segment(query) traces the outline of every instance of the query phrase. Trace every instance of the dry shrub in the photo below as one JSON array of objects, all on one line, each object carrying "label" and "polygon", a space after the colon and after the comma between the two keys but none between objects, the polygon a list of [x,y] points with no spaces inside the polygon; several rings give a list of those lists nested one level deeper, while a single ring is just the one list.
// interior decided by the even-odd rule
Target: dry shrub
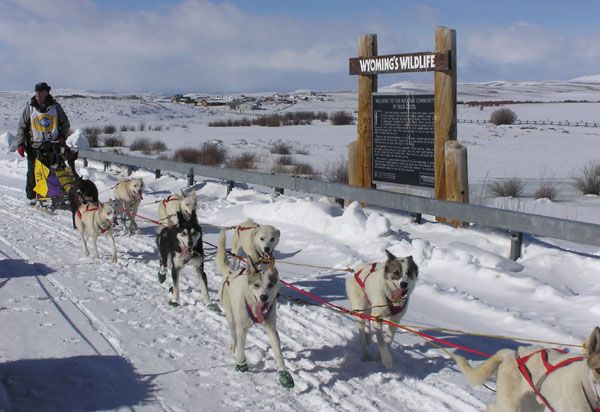
[{"label": "dry shrub", "polygon": [[338,160],[329,162],[326,162],[325,167],[323,173],[323,177],[327,180],[333,182],[339,183],[348,184],[349,179],[348,174],[348,162],[345,158],[341,157]]},{"label": "dry shrub", "polygon": [[502,179],[491,183],[490,188],[491,193],[496,196],[501,197],[511,197],[515,198],[522,197],[524,190],[524,183],[521,179],[515,178],[508,179]]},{"label": "dry shrub", "polygon": [[589,194],[600,195],[600,161],[591,161],[572,174],[573,186],[583,194]]},{"label": "dry shrub", "polygon": [[270,148],[270,152],[273,154],[286,155],[290,155],[292,152],[292,146],[287,143],[280,141],[273,143]]},{"label": "dry shrub", "polygon": [[514,124],[517,119],[517,115],[510,109],[506,108],[503,108],[496,110],[491,114],[490,118],[490,122],[495,125],[509,125]]},{"label": "dry shrub", "polygon": [[344,111],[339,111],[337,112],[333,112],[329,117],[329,119],[332,125],[350,125],[354,123],[354,118],[352,114]]},{"label": "dry shrub", "polygon": [[104,145],[107,147],[122,147],[125,145],[125,141],[122,135],[116,135],[115,136],[111,136],[107,137],[104,138]]},{"label": "dry shrub", "polygon": [[150,139],[145,137],[138,137],[131,143],[130,148],[129,146],[130,151],[140,151],[145,153],[147,152],[151,152],[152,148],[152,143]]},{"label": "dry shrub", "polygon": [[245,152],[235,156],[227,162],[227,167],[239,169],[248,169],[253,170],[257,168],[257,154],[250,152]]}]

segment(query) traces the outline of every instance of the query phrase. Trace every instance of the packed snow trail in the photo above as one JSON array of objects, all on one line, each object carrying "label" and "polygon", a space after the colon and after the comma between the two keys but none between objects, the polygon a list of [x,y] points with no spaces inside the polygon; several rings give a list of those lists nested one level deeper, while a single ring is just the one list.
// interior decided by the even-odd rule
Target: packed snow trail
[{"label": "packed snow trail", "polygon": [[[142,222],[142,234],[129,237],[117,232],[118,264],[108,264],[109,248],[105,238],[100,238],[101,261],[82,257],[78,233],[71,228],[70,214],[63,211],[51,216],[23,205],[21,168],[14,168],[14,162],[0,163],[0,197],[3,203],[0,213],[0,314],[4,331],[0,336],[0,405],[9,410],[110,410],[128,406],[136,410],[272,410],[479,411],[494,395],[481,388],[472,388],[443,355],[412,335],[397,334],[392,351],[396,362],[392,371],[385,371],[380,362],[361,362],[355,322],[320,307],[293,305],[282,299],[277,313],[284,357],[297,385],[293,390],[281,389],[266,335],[259,326],[250,330],[246,352],[251,370],[243,375],[234,371],[234,356],[229,352],[230,336],[224,317],[205,308],[198,290],[198,278],[188,269],[182,275],[182,306],[176,309],[167,305],[169,279],[163,286],[156,281],[155,228]],[[493,232],[461,231],[434,224],[411,225],[406,217],[382,212],[391,222],[393,233],[376,233],[377,224],[369,224],[361,208],[349,208],[344,212],[327,203],[257,193],[252,190],[235,190],[228,198],[221,196],[223,186],[210,183],[199,191],[199,215],[204,223],[205,239],[215,244],[218,225],[236,224],[248,217],[278,226],[283,233],[278,259],[343,267],[377,258],[385,246],[399,255],[414,254],[422,272],[406,318],[416,322],[471,330],[547,338],[573,343],[586,336],[597,318],[588,319],[600,305],[600,299],[590,293],[597,258],[572,254],[534,244],[529,246],[520,266],[498,256],[505,240]],[[280,265],[281,278],[345,306],[343,271],[318,271]],[[149,189],[144,202],[154,201],[184,185],[168,175],[156,180],[148,173],[142,173]],[[515,343],[446,335],[443,337],[490,352]],[[214,273],[211,248],[207,248],[207,273],[211,299],[215,299],[220,277]],[[568,285],[556,272],[541,273],[549,268],[550,264],[570,265],[577,270]],[[81,171],[95,180],[101,190],[113,186],[115,178],[89,168]],[[376,234],[362,243],[360,239],[361,226]],[[141,209],[142,215],[154,217],[155,204]],[[374,222],[382,216],[371,211]],[[100,196],[104,200],[113,195],[108,192]],[[311,220],[301,213],[308,208]]]}]

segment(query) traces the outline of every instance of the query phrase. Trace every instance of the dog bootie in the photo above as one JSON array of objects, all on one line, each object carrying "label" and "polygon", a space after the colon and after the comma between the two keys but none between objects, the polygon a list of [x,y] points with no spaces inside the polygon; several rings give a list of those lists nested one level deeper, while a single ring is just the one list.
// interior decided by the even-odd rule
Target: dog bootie
[{"label": "dog bootie", "polygon": [[235,371],[242,372],[246,372],[249,370],[248,366],[246,362],[245,362],[241,364],[236,364]]},{"label": "dog bootie", "polygon": [[179,305],[180,304],[174,301],[169,301],[169,305],[173,307],[178,307]]},{"label": "dog bootie", "polygon": [[281,385],[285,388],[293,388],[294,386],[294,381],[291,375],[288,371],[280,371],[279,374],[279,381]]},{"label": "dog bootie", "polygon": [[221,313],[221,309],[219,307],[217,303],[211,303],[207,305],[207,308],[212,311],[217,313]]},{"label": "dog bootie", "polygon": [[166,279],[166,274],[159,271],[158,276],[158,280],[160,284],[164,283]]}]

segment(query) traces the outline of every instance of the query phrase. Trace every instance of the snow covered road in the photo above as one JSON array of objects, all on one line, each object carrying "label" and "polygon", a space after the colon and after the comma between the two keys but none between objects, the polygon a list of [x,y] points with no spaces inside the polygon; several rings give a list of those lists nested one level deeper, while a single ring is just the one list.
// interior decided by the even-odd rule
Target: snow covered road
[{"label": "snow covered road", "polygon": [[[78,234],[70,227],[70,213],[59,211],[55,216],[24,206],[22,188],[23,165],[7,159],[0,162],[0,352],[0,409],[24,411],[119,410],[216,411],[220,410],[377,411],[480,411],[493,395],[483,388],[472,388],[443,355],[412,335],[398,334],[392,348],[396,363],[392,371],[385,371],[379,362],[360,362],[355,322],[322,308],[292,304],[282,298],[277,313],[284,357],[297,385],[292,391],[278,386],[276,370],[266,334],[259,327],[250,330],[246,351],[251,371],[243,374],[234,371],[234,359],[229,350],[230,336],[224,317],[204,308],[194,273],[185,269],[182,279],[182,307],[167,306],[169,280],[163,286],[156,281],[155,228],[142,223],[142,234],[133,236],[116,235],[119,263],[109,264],[110,249],[105,239],[100,239],[101,261],[82,257]],[[284,196],[277,198],[251,190],[236,190],[225,199],[222,185],[210,183],[200,189],[199,213],[208,242],[216,243],[217,226],[238,223],[247,217],[277,225],[283,233],[278,256],[279,260],[345,267],[378,258],[385,247],[400,255],[413,254],[422,272],[407,318],[418,323],[493,333],[501,333],[579,343],[598,322],[598,256],[572,253],[538,243],[529,244],[522,260],[516,264],[502,258],[507,240],[494,232],[458,230],[431,223],[412,225],[407,216],[361,209],[356,205],[343,211],[330,203]],[[320,271],[281,264],[282,278],[345,306],[343,271]],[[147,182],[146,204],[182,187],[185,181],[166,176],[156,180],[148,173],[139,173]],[[481,338],[443,335],[447,339],[490,352],[515,343]],[[211,299],[215,299],[220,278],[214,273],[213,251],[208,247],[207,272]],[[113,186],[116,175],[106,175],[90,167],[81,171],[95,180],[101,190]],[[155,205],[149,203],[140,213],[155,217]],[[382,231],[381,219],[388,219],[392,231]],[[100,196],[104,201],[112,194],[105,192]],[[356,234],[369,233],[364,239]]]}]

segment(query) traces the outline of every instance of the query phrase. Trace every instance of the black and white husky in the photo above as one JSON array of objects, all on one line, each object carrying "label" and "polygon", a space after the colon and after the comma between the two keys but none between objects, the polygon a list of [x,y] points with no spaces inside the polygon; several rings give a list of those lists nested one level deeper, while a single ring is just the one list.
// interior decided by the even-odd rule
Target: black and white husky
[{"label": "black and white husky", "polygon": [[169,303],[171,306],[179,306],[179,273],[184,266],[189,265],[194,267],[199,277],[201,292],[206,305],[212,310],[219,311],[217,304],[210,301],[208,293],[207,278],[204,268],[204,253],[202,243],[202,230],[197,220],[196,212],[194,210],[186,219],[181,212],[177,212],[178,223],[174,226],[162,229],[157,236],[157,243],[160,259],[160,267],[158,275],[159,282],[163,283],[166,279],[167,270],[170,269],[173,284],[170,290],[172,294],[172,298]]}]

